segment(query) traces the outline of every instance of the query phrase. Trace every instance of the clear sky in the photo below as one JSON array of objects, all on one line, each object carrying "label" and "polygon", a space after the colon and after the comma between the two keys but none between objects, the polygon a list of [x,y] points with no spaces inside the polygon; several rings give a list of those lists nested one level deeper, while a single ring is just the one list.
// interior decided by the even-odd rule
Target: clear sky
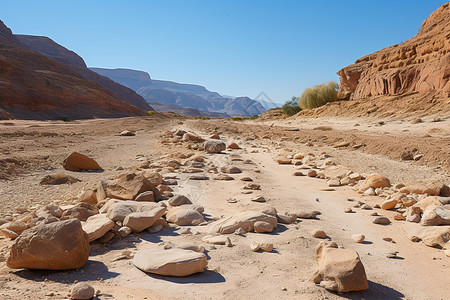
[{"label": "clear sky", "polygon": [[263,91],[274,101],[282,103],[292,96],[299,96],[305,88],[332,80],[338,80],[336,73],[339,69],[354,62],[357,58],[393,44],[405,41],[416,34],[421,23],[436,9],[447,1],[439,0],[388,0],[366,1],[362,0],[294,1],[231,0],[227,1],[204,0],[124,1],[103,0],[51,1],[30,1],[0,0],[0,18],[15,33],[47,36],[82,56],[89,66],[112,68],[120,67],[148,71],[152,78],[199,84],[225,95],[255,97]]}]

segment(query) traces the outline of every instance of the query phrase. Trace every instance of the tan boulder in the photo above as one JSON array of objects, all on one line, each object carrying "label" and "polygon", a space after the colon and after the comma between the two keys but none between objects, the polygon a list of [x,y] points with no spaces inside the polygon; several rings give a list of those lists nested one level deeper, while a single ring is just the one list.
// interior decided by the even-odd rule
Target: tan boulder
[{"label": "tan boulder", "polygon": [[147,191],[152,191],[156,200],[161,200],[161,194],[149,180],[141,174],[135,173],[126,173],[113,180],[105,180],[101,182],[98,188],[97,196],[98,200],[102,200],[106,198],[112,198],[124,200],[134,200],[140,194]]},{"label": "tan boulder", "polygon": [[97,162],[93,159],[85,155],[75,152],[71,154],[64,160],[63,165],[64,169],[71,171],[79,172],[83,171],[92,170],[102,170],[102,169]]},{"label": "tan boulder", "polygon": [[83,230],[79,219],[70,219],[63,221],[55,222],[48,224],[36,226],[23,232],[21,236],[17,238],[11,248],[9,257],[7,261],[7,266],[11,268],[44,269],[51,270],[57,270],[76,269],[81,267],[87,262],[89,255],[89,242],[87,234]]},{"label": "tan boulder", "polygon": [[107,213],[107,217],[114,221],[119,221],[123,222],[127,216],[134,212],[138,212],[151,211],[154,209],[158,209],[162,207],[164,208],[161,203],[149,202],[127,201],[120,201],[116,202],[109,200],[113,202],[109,207],[106,212]]},{"label": "tan boulder", "polygon": [[388,199],[386,200],[381,204],[381,208],[387,210],[393,209],[397,205],[398,201],[394,199]]},{"label": "tan boulder", "polygon": [[197,225],[203,222],[204,222],[204,218],[202,214],[195,210],[187,208],[183,208],[183,206],[176,208],[170,210],[166,215],[166,219],[168,222],[183,226],[188,225]]},{"label": "tan boulder", "polygon": [[192,204],[192,203],[186,196],[182,195],[175,195],[175,196],[171,198],[168,202],[171,206],[179,206],[185,204]]},{"label": "tan boulder", "polygon": [[123,225],[128,227],[134,232],[140,232],[152,226],[157,220],[163,216],[166,211],[166,208],[161,206],[156,206],[152,209],[139,212],[133,212],[127,215],[123,221]]},{"label": "tan boulder", "polygon": [[82,222],[82,228],[86,233],[88,236],[89,242],[91,242],[101,237],[114,227],[115,223],[104,214],[98,214],[90,217],[85,221],[87,222]]},{"label": "tan boulder", "polygon": [[166,276],[186,276],[204,271],[207,265],[207,259],[205,254],[189,250],[174,248],[165,250],[159,249],[140,250],[136,253],[133,259],[133,264],[139,269],[145,272]]},{"label": "tan boulder", "polygon": [[364,267],[357,252],[351,249],[338,249],[335,243],[321,242],[316,248],[316,260],[318,264],[318,269],[313,276],[312,281],[329,290],[335,291],[340,293],[356,291],[360,291],[368,289],[368,283]]},{"label": "tan boulder", "polygon": [[85,202],[90,204],[95,205],[97,204],[97,200],[96,191],[92,190],[87,190],[89,191],[84,191],[78,199],[78,202]]},{"label": "tan boulder", "polygon": [[240,228],[246,232],[253,231],[255,222],[259,221],[263,221],[269,223],[274,229],[277,225],[277,218],[271,215],[268,215],[262,212],[258,211],[247,211],[245,212],[238,212],[234,214],[219,220],[211,224],[210,231],[211,233],[215,233],[226,234],[235,232],[236,230]]},{"label": "tan boulder", "polygon": [[204,148],[207,153],[219,153],[222,151],[226,150],[226,145],[223,141],[215,139],[211,139],[211,140],[206,141],[204,145]]},{"label": "tan boulder", "polygon": [[76,218],[80,220],[81,221],[85,221],[90,217],[94,215],[99,213],[99,210],[93,205],[85,202],[81,202],[70,208],[64,211],[61,217],[61,220],[71,219],[72,218]]},{"label": "tan boulder", "polygon": [[369,176],[363,181],[359,187],[359,190],[363,192],[371,188],[375,189],[378,188],[390,187],[391,185],[390,180],[385,177],[379,174],[374,174]]},{"label": "tan boulder", "polygon": [[82,282],[75,284],[71,291],[71,299],[76,300],[86,300],[91,299],[94,297],[95,293],[95,289],[90,285],[86,283]]},{"label": "tan boulder", "polygon": [[[11,231],[19,235],[24,231],[29,228],[29,225],[26,223],[22,221],[16,220],[18,221],[14,221],[6,223],[0,226],[0,229],[4,229],[10,231]],[[8,232],[7,231],[3,232],[8,234]]]},{"label": "tan boulder", "polygon": [[256,221],[254,224],[254,231],[260,233],[272,232],[274,227],[273,226],[273,225],[267,222],[263,221]]}]

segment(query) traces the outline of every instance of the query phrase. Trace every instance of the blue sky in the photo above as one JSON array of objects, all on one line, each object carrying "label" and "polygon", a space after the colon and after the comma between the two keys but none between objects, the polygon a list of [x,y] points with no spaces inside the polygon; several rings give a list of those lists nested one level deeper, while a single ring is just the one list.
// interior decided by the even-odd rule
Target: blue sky
[{"label": "blue sky", "polygon": [[424,19],[446,1],[403,0],[377,1],[347,0],[313,1],[195,1],[83,1],[10,1],[1,1],[0,19],[16,33],[48,36],[57,42],[81,55],[89,66],[112,68],[122,67],[147,71],[153,78],[201,85],[225,95],[256,97],[261,92],[265,92],[273,101],[282,103],[291,97],[300,95],[305,88],[332,80],[338,80],[336,73],[339,69],[354,62],[357,58],[393,44],[404,41],[415,35]]}]

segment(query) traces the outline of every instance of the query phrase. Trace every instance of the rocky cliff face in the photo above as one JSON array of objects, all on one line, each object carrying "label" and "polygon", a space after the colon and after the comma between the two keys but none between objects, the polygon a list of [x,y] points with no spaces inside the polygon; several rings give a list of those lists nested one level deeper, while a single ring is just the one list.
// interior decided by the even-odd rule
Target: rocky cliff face
[{"label": "rocky cliff face", "polygon": [[45,119],[56,119],[60,118],[79,119],[98,117],[119,117],[139,115],[146,115],[146,112],[115,97],[112,92],[89,80],[84,79],[80,74],[60,64],[46,56],[30,49],[23,45],[0,20],[0,118]]},{"label": "rocky cliff face", "polygon": [[95,72],[88,69],[83,59],[75,52],[71,51],[55,42],[50,38],[43,36],[19,35],[15,35],[22,44],[31,49],[38,52],[67,67],[81,75],[85,79],[93,81],[112,92],[114,96],[121,100],[137,107],[148,111],[153,109],[147,102],[147,101],[131,89],[121,85],[114,81],[106,77],[100,75]]},{"label": "rocky cliff face", "polygon": [[412,38],[401,44],[394,45],[358,59],[355,63],[342,69],[337,73],[340,77],[340,83],[338,95],[339,99],[362,99],[380,95],[392,96],[397,95],[403,95],[417,92],[422,93],[433,93],[443,97],[448,97],[450,93],[450,2],[443,5],[429,16],[423,23],[418,34]]}]

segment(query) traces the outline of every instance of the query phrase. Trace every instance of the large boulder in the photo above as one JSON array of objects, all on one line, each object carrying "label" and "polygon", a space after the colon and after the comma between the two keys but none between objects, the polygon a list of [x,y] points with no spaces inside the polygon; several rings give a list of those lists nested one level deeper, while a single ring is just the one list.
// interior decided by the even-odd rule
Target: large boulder
[{"label": "large boulder", "polygon": [[82,222],[82,229],[86,232],[88,236],[89,242],[91,242],[103,236],[110,230],[114,227],[115,223],[104,214],[98,214],[92,216],[88,218],[86,222]]},{"label": "large boulder", "polygon": [[186,196],[182,195],[175,195],[175,196],[171,198],[168,202],[171,206],[178,206],[186,204],[192,204],[192,203]]},{"label": "large boulder", "polygon": [[183,226],[190,225],[197,225],[205,221],[203,215],[196,210],[189,208],[185,208],[181,206],[170,210],[169,211],[166,215],[166,219],[168,222]]},{"label": "large boulder", "polygon": [[246,212],[239,212],[212,223],[210,229],[210,233],[214,233],[227,234],[235,232],[239,228],[247,232],[253,231],[255,222],[262,221],[270,224],[275,229],[277,225],[277,219],[275,216],[269,215],[259,211],[248,211]]},{"label": "large boulder", "polygon": [[123,225],[128,227],[134,232],[140,232],[152,226],[157,220],[163,216],[166,211],[166,208],[161,206],[155,207],[149,210],[138,212],[134,212],[127,215],[124,220]]},{"label": "large boulder", "polygon": [[88,236],[83,230],[79,219],[70,219],[68,220],[55,222],[48,224],[36,226],[25,231],[17,238],[11,248],[7,262],[7,266],[11,268],[43,269],[50,270],[59,270],[76,269],[81,267],[87,262],[89,255],[89,241]]},{"label": "large boulder", "polygon": [[421,224],[425,226],[450,225],[450,204],[442,206],[433,209],[425,211],[423,215],[421,220]]},{"label": "large boulder", "polygon": [[370,188],[372,187],[374,189],[379,188],[390,187],[391,185],[390,180],[385,177],[379,174],[374,174],[369,176],[363,181],[359,187],[360,192],[361,191],[365,191]]},{"label": "large boulder", "polygon": [[205,254],[189,250],[179,249],[177,248],[167,249],[168,250],[158,249],[141,250],[135,253],[133,260],[133,264],[139,269],[145,272],[167,276],[186,276],[204,271],[207,265],[207,259]]},{"label": "large boulder", "polygon": [[99,199],[112,198],[124,200],[135,200],[137,196],[144,192],[148,191],[152,191],[156,200],[161,200],[161,194],[150,181],[144,175],[135,173],[127,173],[120,175],[117,179],[111,180],[103,180],[100,184],[98,188],[97,197]]},{"label": "large boulder", "polygon": [[316,260],[318,264],[318,269],[313,276],[312,281],[327,289],[341,293],[345,292],[360,291],[368,289],[368,283],[364,267],[357,252],[351,249],[339,249],[335,243],[322,241],[316,248]]},{"label": "large boulder", "polygon": [[63,165],[64,169],[77,172],[92,170],[102,170],[102,169],[97,162],[93,159],[85,155],[75,152],[71,154],[64,160]]},{"label": "large boulder", "polygon": [[219,140],[213,139],[212,139],[205,142],[204,147],[205,151],[209,153],[219,153],[222,151],[226,150],[226,146],[225,142]]}]

